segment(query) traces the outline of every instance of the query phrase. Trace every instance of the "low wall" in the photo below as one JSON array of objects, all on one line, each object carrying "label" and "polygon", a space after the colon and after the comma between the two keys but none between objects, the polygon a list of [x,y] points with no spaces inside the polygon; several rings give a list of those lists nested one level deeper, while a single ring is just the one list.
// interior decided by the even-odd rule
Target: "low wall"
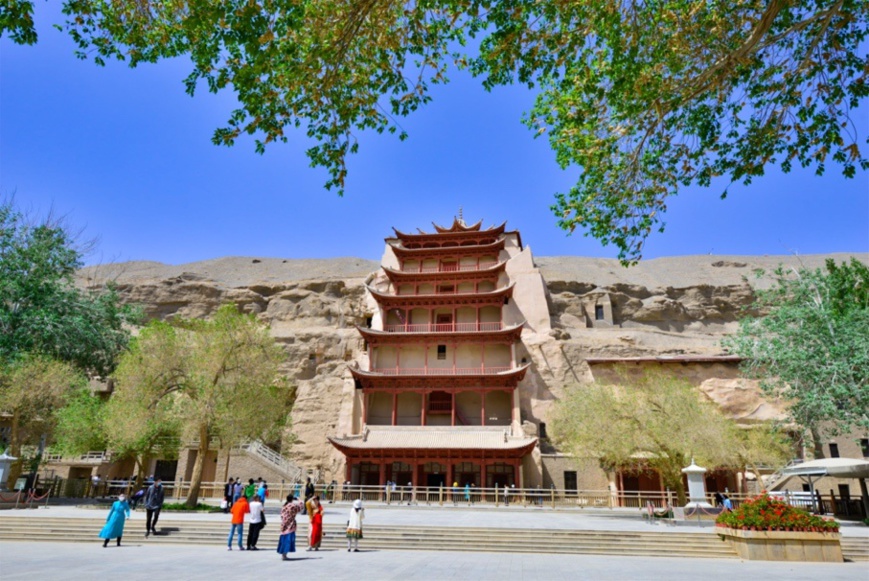
[{"label": "low wall", "polygon": [[716,532],[735,549],[740,558],[748,560],[793,561],[830,562],[843,562],[839,533],[825,532],[761,531],[742,530],[722,527]]}]

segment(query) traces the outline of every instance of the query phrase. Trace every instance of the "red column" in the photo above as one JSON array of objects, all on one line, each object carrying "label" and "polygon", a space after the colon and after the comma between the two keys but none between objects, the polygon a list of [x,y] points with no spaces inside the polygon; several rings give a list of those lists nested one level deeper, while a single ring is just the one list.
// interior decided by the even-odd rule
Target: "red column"
[{"label": "red column", "polygon": [[480,348],[481,346],[481,370],[484,371],[485,369],[485,343],[481,343]]},{"label": "red column", "polygon": [[514,460],[513,462],[514,474],[514,480],[513,482],[518,488],[520,483],[519,480],[519,476],[518,471],[519,469],[518,460]]},{"label": "red column", "polygon": [[393,393],[392,419],[391,422],[393,426],[397,425],[397,397],[398,393],[396,389]]},{"label": "red column", "polygon": [[485,404],[486,394],[485,390],[480,392],[481,400],[481,425],[486,426],[485,420],[486,420]]},{"label": "red column", "polygon": [[352,468],[352,459],[346,456],[345,461],[346,459],[345,472],[345,482],[349,482],[351,480]]},{"label": "red column", "polygon": [[426,393],[422,392],[421,396],[422,395],[421,399],[422,403],[421,416],[421,425],[424,426],[426,425]]},{"label": "red column", "polygon": [[379,483],[382,488],[385,483],[386,481],[386,462],[383,460],[381,460],[380,466]]},{"label": "red column", "polygon": [[452,401],[451,418],[451,426],[456,426],[456,393],[454,390],[451,394]]},{"label": "red column", "polygon": [[367,426],[368,420],[368,413],[369,393],[364,391],[363,396],[363,424]]},{"label": "red column", "polygon": [[[448,457],[446,460],[447,464],[447,473],[448,477],[447,486],[452,487],[453,482],[455,482],[454,466],[451,458]],[[452,489],[451,492],[452,494]]]}]

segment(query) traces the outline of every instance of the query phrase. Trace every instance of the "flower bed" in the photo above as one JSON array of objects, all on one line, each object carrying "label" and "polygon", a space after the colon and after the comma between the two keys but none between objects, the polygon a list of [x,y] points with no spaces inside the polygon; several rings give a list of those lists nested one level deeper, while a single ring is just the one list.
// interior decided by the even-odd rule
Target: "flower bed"
[{"label": "flower bed", "polygon": [[759,496],[741,504],[736,511],[723,513],[716,519],[719,535],[732,546],[741,558],[750,560],[843,562],[838,531],[839,523],[834,520],[819,517],[770,497],[765,492]]},{"label": "flower bed", "polygon": [[792,506],[782,501],[771,498],[765,491],[760,496],[742,503],[735,511],[722,513],[716,520],[716,526],[744,530],[779,531],[820,532],[838,532],[840,526],[837,521],[810,514],[806,511]]}]

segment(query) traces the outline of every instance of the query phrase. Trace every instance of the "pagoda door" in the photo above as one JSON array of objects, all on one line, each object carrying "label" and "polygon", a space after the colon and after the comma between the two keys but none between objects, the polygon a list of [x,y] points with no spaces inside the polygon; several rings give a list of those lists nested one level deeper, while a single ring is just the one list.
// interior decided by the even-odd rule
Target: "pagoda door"
[{"label": "pagoda door", "polygon": [[441,332],[447,332],[452,331],[453,317],[452,313],[440,313],[436,315],[436,331]]}]

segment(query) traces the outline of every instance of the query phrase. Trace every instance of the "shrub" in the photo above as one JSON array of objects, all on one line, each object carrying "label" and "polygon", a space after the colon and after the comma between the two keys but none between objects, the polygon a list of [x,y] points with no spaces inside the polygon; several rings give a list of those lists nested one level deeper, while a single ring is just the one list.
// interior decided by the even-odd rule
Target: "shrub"
[{"label": "shrub", "polygon": [[716,520],[716,525],[736,529],[751,529],[769,531],[786,530],[803,531],[838,532],[839,522],[813,515],[806,511],[792,506],[783,501],[772,498],[764,491],[762,494],[743,503],[734,511],[722,513]]},{"label": "shrub", "polygon": [[195,508],[190,508],[184,503],[167,503],[163,505],[162,510],[167,511],[190,512],[222,512],[222,510],[218,507],[202,503],[198,503]]}]

